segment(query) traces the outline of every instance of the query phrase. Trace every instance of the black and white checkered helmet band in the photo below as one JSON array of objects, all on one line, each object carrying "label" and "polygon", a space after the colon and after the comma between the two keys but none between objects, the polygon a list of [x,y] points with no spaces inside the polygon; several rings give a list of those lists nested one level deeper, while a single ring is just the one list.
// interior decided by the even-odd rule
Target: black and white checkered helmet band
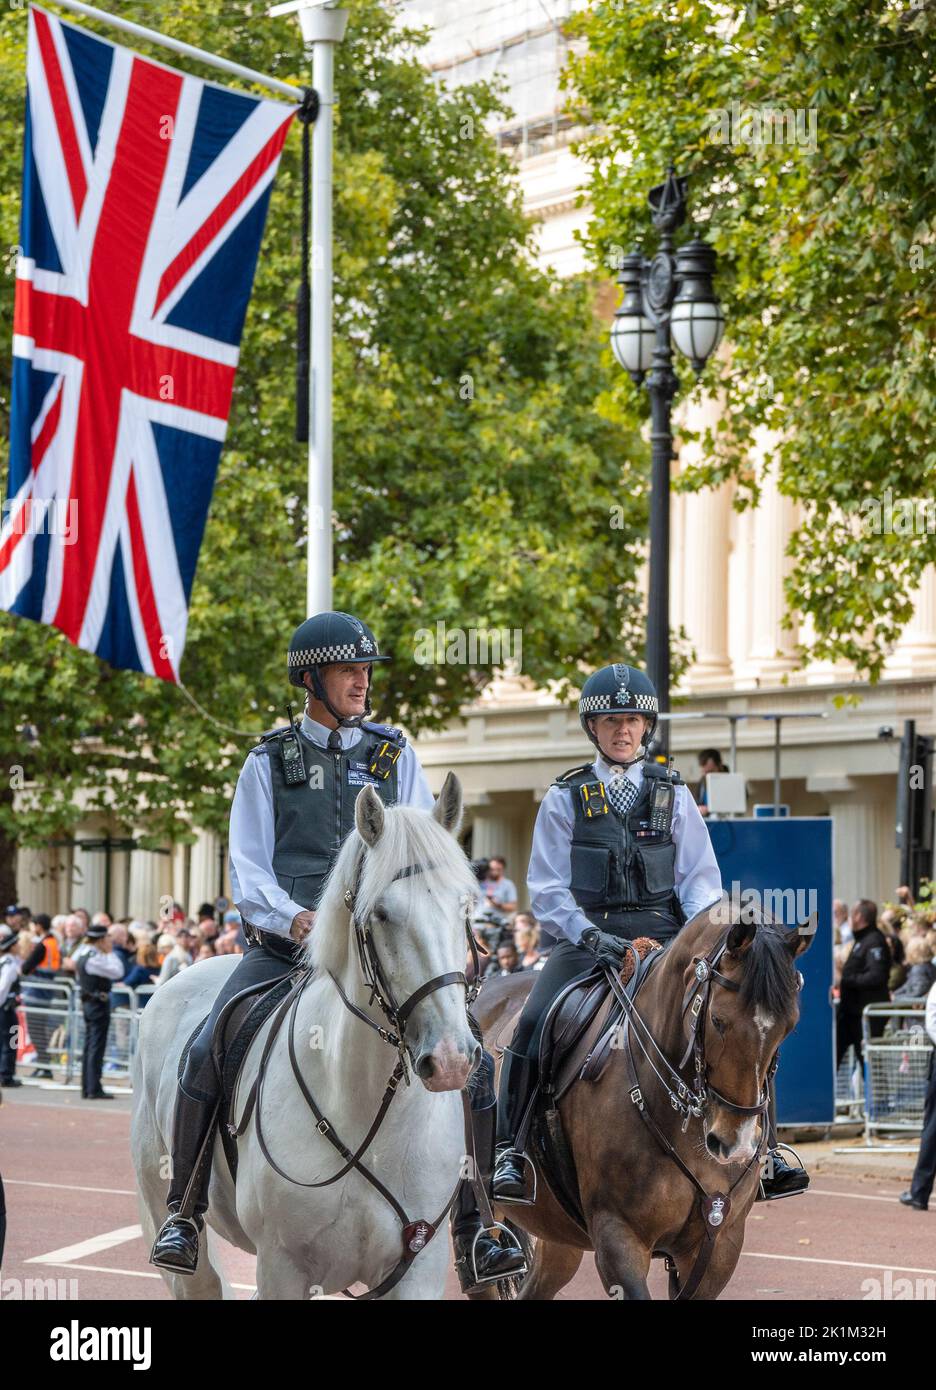
[{"label": "black and white checkered helmet band", "polygon": [[636,710],[640,712],[658,713],[658,697],[642,694],[635,694],[628,689],[611,695],[586,696],[581,698],[579,706],[580,714],[585,716],[598,713],[611,713],[621,710]]},{"label": "black and white checkered helmet band", "polygon": [[317,664],[323,664],[353,660],[359,656],[358,649],[352,644],[345,644],[303,649],[288,654],[288,668],[306,667]]}]

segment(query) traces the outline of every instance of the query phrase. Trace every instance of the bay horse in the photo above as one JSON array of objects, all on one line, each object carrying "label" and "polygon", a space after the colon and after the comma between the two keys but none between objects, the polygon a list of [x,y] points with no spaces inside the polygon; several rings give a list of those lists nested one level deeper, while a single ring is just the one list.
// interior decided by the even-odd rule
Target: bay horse
[{"label": "bay horse", "polygon": [[[628,1023],[621,1027],[597,1081],[576,1080],[557,1103],[562,1129],[577,1174],[583,1230],[538,1173],[534,1204],[503,1203],[499,1215],[535,1238],[535,1258],[517,1297],[527,1300],[551,1299],[574,1277],[585,1251],[594,1250],[599,1276],[609,1297],[649,1300],[647,1278],[654,1255],[666,1256],[672,1297],[716,1299],[731,1278],[741,1252],[745,1221],[758,1190],[761,1157],[766,1148],[768,1072],[779,1045],[797,1024],[801,978],[794,962],[811,944],[815,921],[785,931],[747,906],[740,910],[725,898],[689,922],[657,956],[639,985]],[[505,1039],[510,1015],[518,1016],[533,980],[527,971],[497,980],[482,991],[475,1008],[489,1051]]]},{"label": "bay horse", "polygon": [[[216,1138],[203,1245],[196,1274],[187,1276],[160,1270],[174,1296],[183,1300],[231,1296],[212,1259],[214,1234],[257,1256],[257,1296],[262,1299],[306,1299],[366,1283],[368,1295],[389,1299],[441,1299],[450,1258],[446,1219],[461,1173],[466,1140],[461,1092],[481,1054],[466,1013],[466,931],[477,884],[455,836],[461,815],[461,785],[450,772],[432,813],[400,806],[387,808],[367,785],[355,801],[355,829],[346,839],[328,878],[280,1031],[271,1031],[279,1009],[262,1025],[247,1051],[228,1118],[238,1122],[236,1186]],[[165,1215],[172,1119],[181,1052],[235,963],[231,958],[200,962],[157,989],[142,1017],[133,1084],[132,1152],[140,1191],[144,1232],[150,1241]],[[253,1088],[264,1056],[262,1092]],[[358,1150],[358,1163],[346,1163],[347,1151]]]}]

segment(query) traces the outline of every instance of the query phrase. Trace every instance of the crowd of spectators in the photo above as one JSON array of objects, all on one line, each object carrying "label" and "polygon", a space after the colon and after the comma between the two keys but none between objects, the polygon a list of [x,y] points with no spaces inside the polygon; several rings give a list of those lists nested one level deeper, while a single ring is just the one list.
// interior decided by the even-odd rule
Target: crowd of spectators
[{"label": "crowd of spectators", "polygon": [[531,912],[517,912],[518,896],[516,885],[506,874],[506,859],[498,854],[486,860],[475,860],[473,866],[478,882],[478,894],[473,915],[472,930],[481,955],[481,969],[485,978],[544,968],[554,938],[542,931]]},{"label": "crowd of spectators", "polygon": [[[876,903],[862,898],[850,908],[838,898],[833,903],[833,926],[834,986],[838,998],[837,1023],[837,1059],[840,1063],[850,1044],[858,1057],[861,1053],[863,1009],[870,1004],[927,999],[936,984],[936,905],[926,901],[916,904],[908,888],[900,887],[894,904],[886,904],[879,913]],[[886,1025],[885,1016],[870,1019],[871,1037],[880,1036]]]},{"label": "crowd of spectators", "polygon": [[[51,1058],[55,1019],[40,1011],[52,1003],[52,993],[42,985],[76,979],[76,956],[83,949],[89,925],[107,927],[106,947],[122,962],[123,974],[111,993],[111,1007],[128,1004],[127,990],[138,991],[137,1004],[144,1007],[150,992],[183,969],[216,955],[242,954],[246,946],[240,914],[232,909],[220,916],[209,902],[201,905],[195,917],[189,917],[177,902],[163,920],[114,919],[104,910],[91,915],[83,906],[53,917],[43,913],[33,914],[27,906],[8,905],[0,932],[4,957],[12,962],[5,969],[0,1010],[12,1014],[18,1001],[24,1007],[29,1035],[36,1052],[38,1077],[51,1078]],[[14,1085],[15,1053],[6,1048],[0,1063],[0,1085]],[[18,938],[11,946],[11,936]]]}]

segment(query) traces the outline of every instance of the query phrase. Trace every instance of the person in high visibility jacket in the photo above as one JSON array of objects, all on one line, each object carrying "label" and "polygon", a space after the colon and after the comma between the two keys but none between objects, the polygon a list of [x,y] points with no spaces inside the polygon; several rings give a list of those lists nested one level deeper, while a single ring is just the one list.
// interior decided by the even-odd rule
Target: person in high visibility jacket
[{"label": "person in high visibility jacket", "polygon": [[[38,1068],[33,1078],[53,1079],[48,1044],[56,1025],[56,1019],[46,1011],[53,1003],[53,993],[46,989],[30,989],[28,980],[23,997],[30,1037],[36,1049]],[[32,918],[33,929],[38,931],[38,938],[23,961],[22,976],[31,978],[33,982],[51,982],[62,969],[62,953],[59,941],[53,931],[50,916],[41,912]]]}]

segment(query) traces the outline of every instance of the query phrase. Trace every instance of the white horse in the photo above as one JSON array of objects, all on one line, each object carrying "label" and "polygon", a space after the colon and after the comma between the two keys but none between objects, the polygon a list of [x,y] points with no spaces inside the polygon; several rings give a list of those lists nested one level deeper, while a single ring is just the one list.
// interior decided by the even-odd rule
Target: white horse
[{"label": "white horse", "polygon": [[[388,1024],[364,982],[345,892],[355,893],[355,920],[369,926],[386,981],[399,1006],[433,978],[466,969],[466,917],[477,886],[455,837],[461,814],[461,784],[449,773],[432,814],[402,806],[386,809],[370,786],[356,800],[356,830],[347,837],[327,882],[304,957],[316,972],[301,995],[294,1023],[298,1069],[322,1112],[351,1151],[363,1141],[377,1112],[399,1054],[343,1003],[336,980],[352,1003],[381,1028]],[[356,1169],[328,1187],[300,1187],[277,1175],[259,1149],[255,1110],[238,1144],[237,1189],[216,1137],[205,1232],[195,1275],[162,1272],[175,1298],[202,1299],[232,1296],[212,1261],[212,1231],[257,1256],[257,1296],[266,1299],[300,1299],[337,1292],[359,1281],[372,1290],[398,1265],[403,1249],[401,1221],[391,1205]],[[405,1040],[414,1075],[412,1084],[401,1083],[362,1161],[390,1191],[412,1220],[436,1221],[456,1187],[465,1148],[461,1091],[481,1053],[467,1023],[465,983],[452,981],[419,998],[406,1020]],[[133,1084],[132,1151],[140,1190],[144,1232],[149,1242],[165,1217],[171,1131],[180,1054],[196,1024],[205,1017],[235,962],[219,958],[182,972],[156,992],[142,1017]],[[293,1180],[320,1183],[344,1166],[341,1155],[317,1128],[291,1067],[285,1022],[273,1042],[263,1081],[261,1119],[264,1140],[277,1165]],[[439,1299],[450,1255],[446,1221],[384,1298]],[[254,1038],[241,1074],[233,1115],[239,1122],[271,1023],[269,1019]]]}]

